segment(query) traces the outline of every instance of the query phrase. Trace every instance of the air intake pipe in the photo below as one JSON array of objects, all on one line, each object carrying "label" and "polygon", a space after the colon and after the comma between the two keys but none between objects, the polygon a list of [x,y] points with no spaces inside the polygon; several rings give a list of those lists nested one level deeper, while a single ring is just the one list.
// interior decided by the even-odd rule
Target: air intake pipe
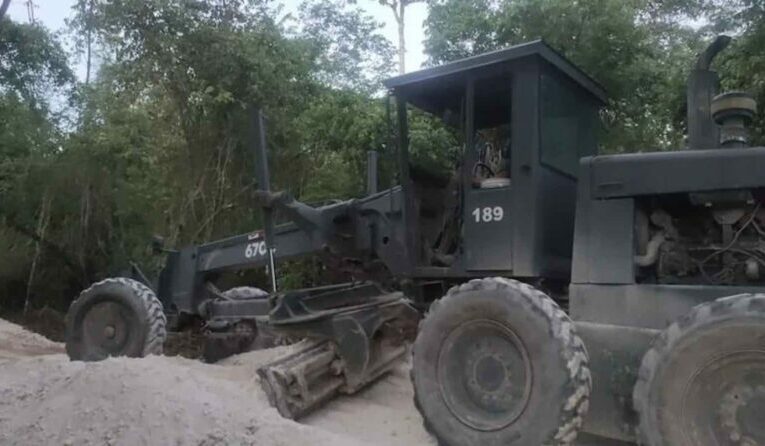
[{"label": "air intake pipe", "polygon": [[723,148],[744,148],[749,147],[749,133],[747,128],[751,123],[756,113],[757,105],[753,96],[749,93],[737,91],[717,95],[713,100],[711,106],[711,112],[714,120],[720,127],[720,143]]}]

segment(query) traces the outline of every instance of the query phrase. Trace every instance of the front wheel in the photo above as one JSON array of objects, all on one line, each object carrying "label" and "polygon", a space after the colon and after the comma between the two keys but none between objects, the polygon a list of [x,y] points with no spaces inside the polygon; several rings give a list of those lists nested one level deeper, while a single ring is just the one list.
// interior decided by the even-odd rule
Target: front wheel
[{"label": "front wheel", "polygon": [[569,445],[573,443],[587,411],[591,384],[587,353],[569,318],[552,299],[527,284],[502,278],[478,279],[451,289],[446,296],[432,305],[429,313],[422,323],[413,351],[412,379],[415,391],[415,403],[423,416],[426,428],[444,445]]},{"label": "front wheel", "polygon": [[693,446],[697,445],[744,446],[765,445],[765,294],[732,296],[697,306],[689,313],[671,325],[655,340],[643,359],[634,393],[635,406],[640,418],[639,431],[642,443],[648,446]]},{"label": "front wheel", "polygon": [[138,281],[126,278],[110,278],[94,284],[83,292],[72,302],[66,317],[66,350],[71,360],[97,361],[112,356],[142,357],[152,354],[162,354],[164,341],[166,336],[166,318],[161,304],[152,290]]}]

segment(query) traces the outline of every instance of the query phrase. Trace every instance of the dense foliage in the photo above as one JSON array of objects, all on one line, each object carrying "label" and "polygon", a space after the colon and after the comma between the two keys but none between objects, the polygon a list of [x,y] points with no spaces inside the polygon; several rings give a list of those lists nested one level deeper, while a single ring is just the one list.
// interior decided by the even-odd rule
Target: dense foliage
[{"label": "dense foliage", "polygon": [[[270,0],[78,0],[68,22],[76,54],[67,55],[60,40],[43,27],[0,19],[0,246],[6,254],[0,260],[0,311],[47,306],[63,309],[79,289],[95,279],[117,273],[132,261],[157,266],[147,247],[152,234],[162,234],[171,246],[203,241],[259,227],[260,217],[253,200],[254,168],[247,138],[250,103],[266,110],[275,185],[309,202],[355,196],[363,192],[366,151],[376,149],[389,159],[393,156],[380,80],[397,71],[394,44],[381,35],[381,25],[351,0],[308,0],[292,15]],[[732,32],[739,38],[722,64],[728,86],[751,89],[765,104],[765,22],[762,2],[751,0],[724,1],[574,0],[432,0],[428,7],[426,50],[430,65],[542,37],[606,86],[612,100],[604,112],[603,150],[613,152],[679,147],[684,143],[684,84],[691,59],[716,31]],[[425,116],[416,115],[411,126],[414,157],[418,163],[450,166],[454,147],[450,132]],[[85,81],[72,75],[72,58],[93,56],[99,63]],[[285,275],[291,283],[317,280],[311,265],[291,265]],[[383,185],[395,182],[391,163],[383,163]],[[765,132],[765,120],[757,123],[758,136]]]}]

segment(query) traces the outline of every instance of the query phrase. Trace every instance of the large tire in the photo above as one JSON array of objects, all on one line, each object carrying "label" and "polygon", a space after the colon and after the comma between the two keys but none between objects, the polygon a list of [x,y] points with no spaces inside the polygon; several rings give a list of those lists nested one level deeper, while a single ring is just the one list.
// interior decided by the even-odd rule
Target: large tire
[{"label": "large tire", "polygon": [[765,294],[732,296],[697,306],[691,312],[672,324],[655,339],[643,359],[634,391],[634,404],[639,416],[639,433],[642,444],[653,446],[739,445],[744,446],[765,445],[765,339]]},{"label": "large tire", "polygon": [[545,294],[524,283],[502,278],[488,278],[475,280],[451,289],[445,297],[433,304],[427,317],[421,322],[420,331],[414,346],[412,376],[415,392],[415,404],[424,418],[425,426],[438,440],[440,445],[462,446],[467,445],[571,445],[575,439],[588,408],[591,380],[586,349],[568,316]]},{"label": "large tire", "polygon": [[94,284],[83,292],[72,303],[66,316],[66,352],[72,360],[97,361],[113,356],[142,357],[153,354],[157,355],[162,354],[166,333],[166,318],[161,303],[151,289],[137,281],[125,278],[110,278]]},{"label": "large tire", "polygon": [[[277,337],[264,323],[249,319],[232,322],[224,331],[208,331],[205,335],[205,340],[202,352],[203,359],[210,364],[236,354],[273,347],[278,343]],[[260,288],[243,286],[229,289],[221,294],[225,297],[232,300],[265,299],[270,294]]]}]

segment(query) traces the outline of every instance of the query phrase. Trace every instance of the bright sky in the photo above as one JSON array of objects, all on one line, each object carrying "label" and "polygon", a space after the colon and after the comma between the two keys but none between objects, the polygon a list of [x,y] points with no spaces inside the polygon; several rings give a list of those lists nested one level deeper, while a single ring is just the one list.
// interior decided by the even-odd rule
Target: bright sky
[{"label": "bright sky", "polygon": [[[421,67],[425,59],[423,51],[424,29],[423,23],[427,14],[427,7],[424,2],[410,5],[406,12],[406,37],[408,50],[406,62],[407,71],[413,71]],[[65,26],[65,19],[69,16],[75,0],[33,0],[36,6],[34,10],[35,18],[54,32],[62,30]],[[384,33],[393,44],[397,46],[397,30],[393,12],[386,6],[380,5],[377,0],[359,0],[358,4],[379,21],[385,24]],[[12,0],[9,10],[10,17],[17,21],[28,21],[27,0]],[[281,0],[287,11],[295,11],[302,0]],[[84,68],[81,63],[76,69],[80,77],[84,77]]]}]

